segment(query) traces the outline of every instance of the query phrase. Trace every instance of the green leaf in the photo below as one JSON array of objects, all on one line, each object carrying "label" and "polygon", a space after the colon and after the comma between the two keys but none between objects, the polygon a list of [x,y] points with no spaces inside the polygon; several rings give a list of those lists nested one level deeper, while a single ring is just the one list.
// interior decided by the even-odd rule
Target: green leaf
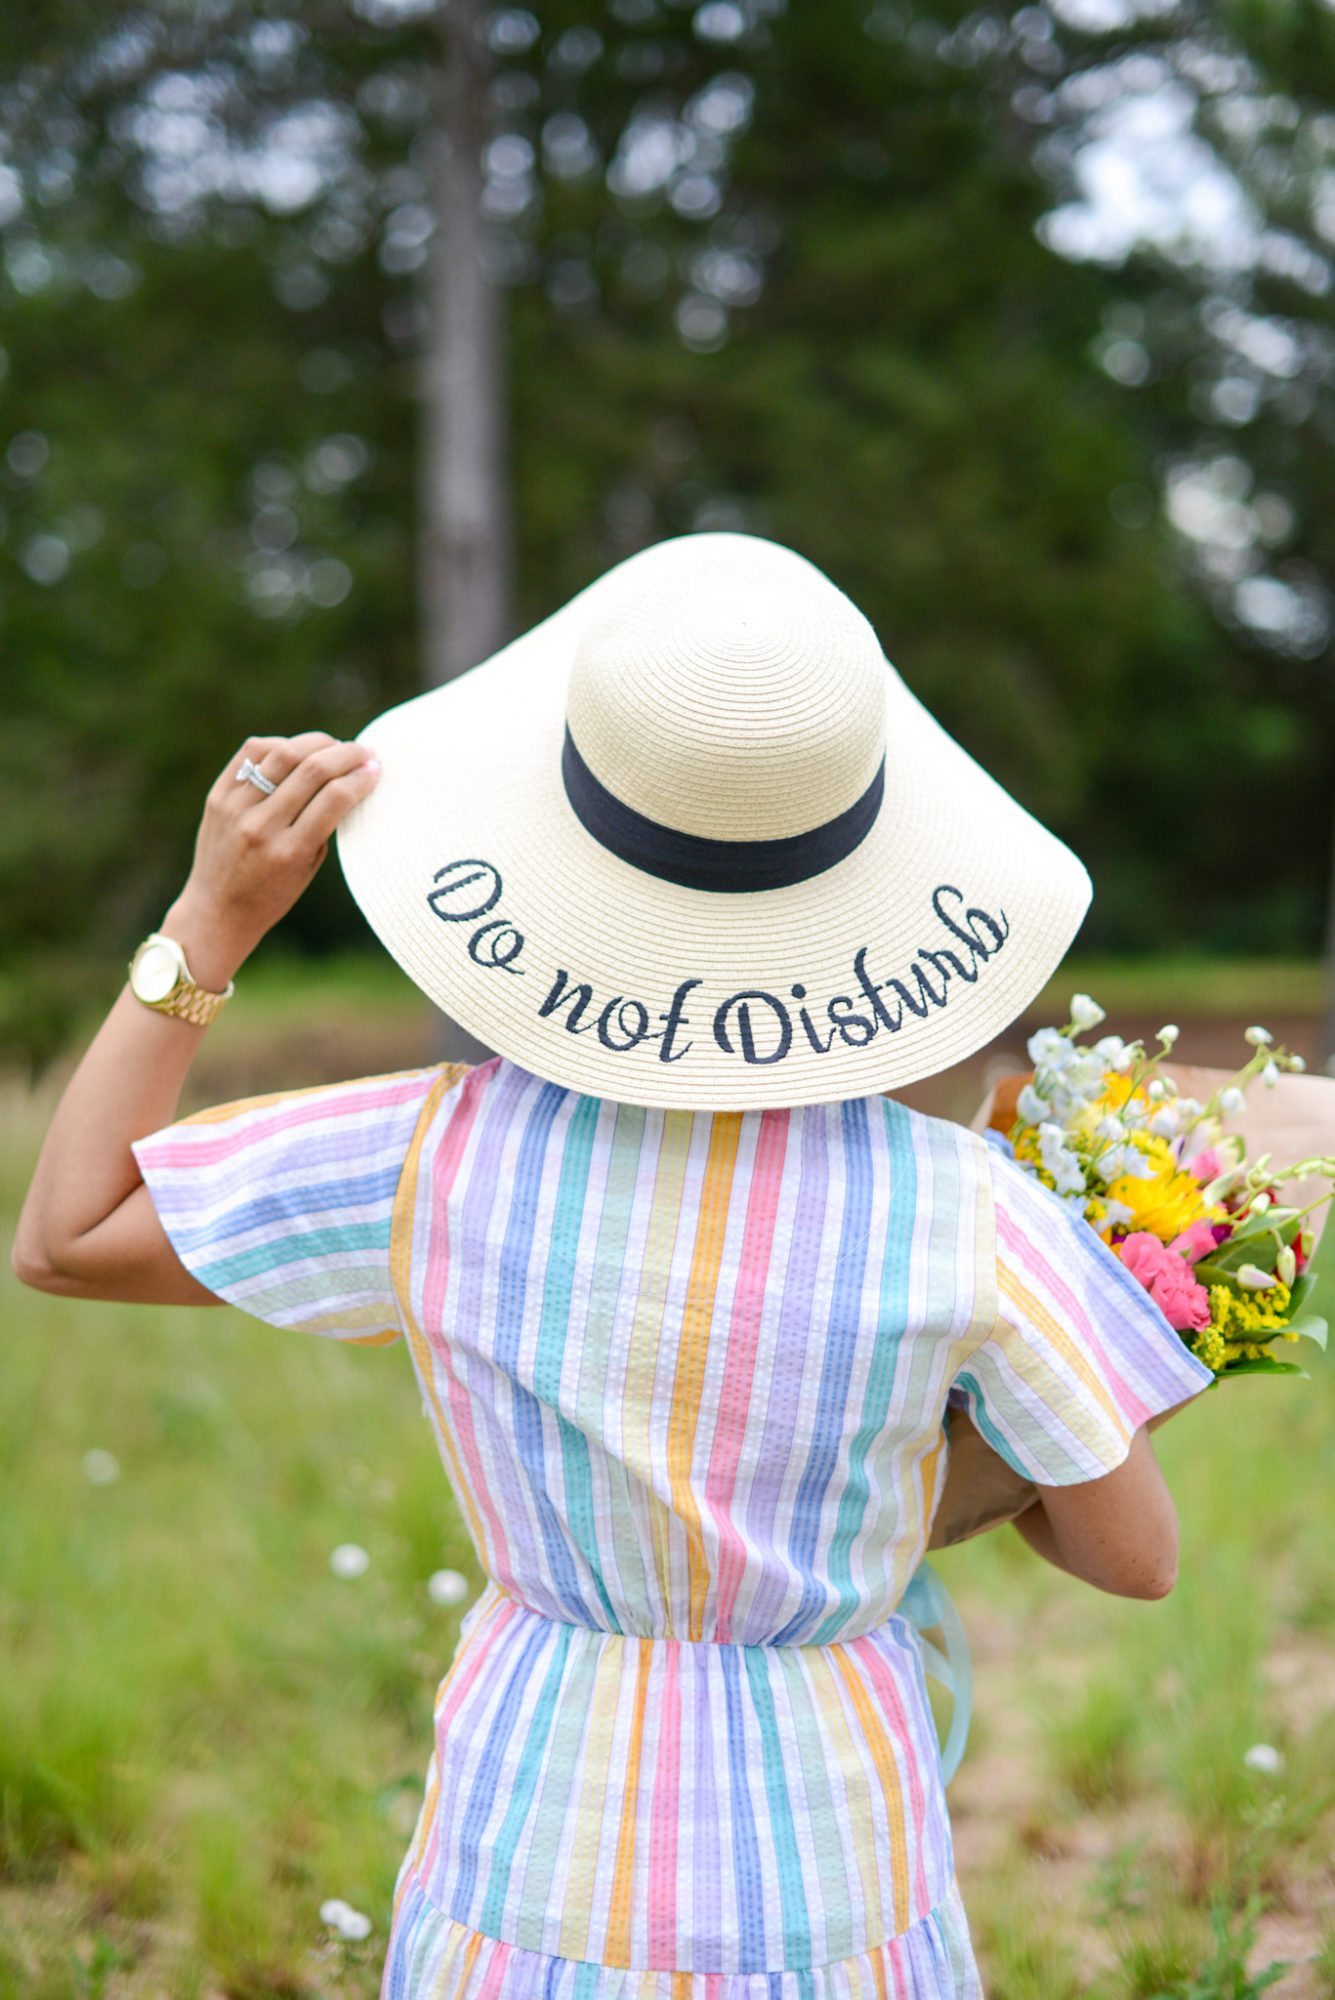
[{"label": "green leaf", "polygon": [[1308,1271],[1297,1277],[1291,1290],[1290,1303],[1290,1314],[1298,1314],[1313,1290],[1315,1281],[1313,1275]]},{"label": "green leaf", "polygon": [[1231,1379],[1236,1376],[1256,1374],[1285,1375],[1295,1375],[1310,1380],[1306,1370],[1296,1363],[1281,1362],[1271,1357],[1267,1356],[1228,1364],[1218,1379]]},{"label": "green leaf", "polygon": [[1287,1331],[1300,1337],[1310,1339],[1324,1351],[1327,1347],[1328,1333],[1328,1323],[1324,1317],[1310,1313],[1288,1323]]}]

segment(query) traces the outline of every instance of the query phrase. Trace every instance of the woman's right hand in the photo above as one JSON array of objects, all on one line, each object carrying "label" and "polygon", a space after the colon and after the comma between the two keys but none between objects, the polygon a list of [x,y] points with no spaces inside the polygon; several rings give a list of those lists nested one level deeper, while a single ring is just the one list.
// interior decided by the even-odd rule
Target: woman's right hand
[{"label": "woman's right hand", "polygon": [[[188,880],[160,928],[182,946],[194,978],[209,990],[221,991],[252,950],[297,901],[324,860],[334,828],[376,784],[380,766],[363,745],[340,741],[320,731],[290,737],[250,738],[229,762],[208,793]],[[248,757],[276,788],[269,796],[237,774]]]}]

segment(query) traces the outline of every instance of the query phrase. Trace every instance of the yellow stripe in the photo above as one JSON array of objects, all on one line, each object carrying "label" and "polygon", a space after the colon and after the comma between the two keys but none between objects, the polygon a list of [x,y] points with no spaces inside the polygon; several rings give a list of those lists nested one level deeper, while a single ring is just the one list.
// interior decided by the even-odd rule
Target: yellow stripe
[{"label": "yellow stripe", "polygon": [[567,1885],[562,1901],[562,1922],[557,1956],[572,1959],[589,1957],[592,1899],[596,1881],[607,1784],[625,1643],[620,1637],[611,1637],[602,1645],[589,1706],[589,1730],[582,1756],[584,1774],[570,1854]]},{"label": "yellow stripe", "polygon": [[640,1283],[630,1335],[623,1397],[623,1456],[628,1471],[646,1496],[666,1636],[674,1636],[670,1587],[670,1511],[654,1486],[655,1470],[652,1442],[653,1379],[662,1350],[663,1316],[693,1125],[693,1113],[670,1110],[664,1114],[655,1183],[644,1247],[640,1260]]},{"label": "yellow stripe", "polygon": [[397,1186],[391,1226],[390,1261],[391,1281],[420,1378],[435,1415],[437,1434],[447,1452],[455,1489],[467,1517],[471,1538],[485,1566],[487,1536],[454,1442],[453,1431],[440,1401],[431,1351],[411,1308],[410,1271],[417,1182],[424,1142],[434,1113],[443,1095],[457,1082],[467,1066],[444,1064],[422,1107]]},{"label": "yellow stripe", "polygon": [[909,1920],[909,1891],[907,1845],[899,1772],[892,1748],[854,1660],[848,1656],[845,1647],[830,1648],[839,1672],[844,1681],[874,1762],[884,1795],[890,1828],[892,1885],[894,1898],[894,1932],[906,1928]]},{"label": "yellow stripe", "polygon": [[366,1347],[381,1347],[393,1343],[401,1337],[398,1329],[390,1329],[380,1333],[363,1336],[345,1336],[343,1345],[354,1345]]},{"label": "yellow stripe", "polygon": [[[1016,1307],[1020,1314],[1040,1331],[1056,1352],[1084,1385],[1093,1399],[1099,1404],[1121,1436],[1126,1437],[1127,1426],[1110,1393],[1087,1358],[1038,1299],[1031,1294],[1005,1265],[998,1263],[999,1289]],[[1023,1361],[1017,1363],[1017,1372],[1024,1376]],[[1071,1428],[1080,1433],[1082,1426],[1072,1423]],[[1051,1404],[1051,1397],[1045,1391],[1043,1399]]]},{"label": "yellow stripe", "polygon": [[709,1577],[697,1500],[691,1484],[691,1471],[718,1275],[723,1253],[732,1181],[742,1126],[741,1113],[714,1113],[710,1141],[700,1199],[697,1229],[683,1315],[669,1418],[667,1448],[669,1478],[674,1508],[686,1531],[689,1593],[688,1636],[692,1642],[703,1639],[704,1609]]},{"label": "yellow stripe", "polygon": [[603,1963],[624,1969],[630,1966],[630,1932],[640,1768],[649,1675],[655,1641],[644,1636],[638,1640],[637,1681],[622,1812],[605,1945],[601,1957]]},{"label": "yellow stripe", "polygon": [[479,1932],[472,1932],[469,1937],[464,1953],[462,1970],[459,1985],[456,1990],[466,1995],[479,1954],[485,1944],[494,1942]]},{"label": "yellow stripe", "polygon": [[[875,1860],[876,1829],[872,1815],[870,1784],[863,1759],[853,1738],[833,1670],[834,1648],[802,1648],[811,1679],[815,1706],[835,1750],[834,1769],[842,1775],[849,1813],[853,1820],[852,1835],[869,1935],[878,1939],[894,1926],[884,1918],[880,1873]],[[859,1838],[857,1814],[860,1792],[862,1797],[865,1838]]]}]

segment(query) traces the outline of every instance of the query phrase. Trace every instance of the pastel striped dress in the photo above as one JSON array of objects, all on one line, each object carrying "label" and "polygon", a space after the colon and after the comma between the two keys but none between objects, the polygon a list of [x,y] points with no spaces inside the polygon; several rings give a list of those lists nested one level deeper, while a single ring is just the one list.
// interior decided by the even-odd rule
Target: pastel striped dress
[{"label": "pastel striped dress", "polygon": [[917,1634],[896,1609],[921,1558],[947,1464],[942,1418],[953,1390],[1008,1461],[1046,1484],[1090,1479],[1118,1464],[1137,1425],[1209,1383],[1141,1289],[1073,1212],[969,1132],[877,1096],[799,1110],[729,1113],[644,1110],[573,1093],[499,1059],[471,1071],[439,1067],[220,1107],[140,1142],[138,1164],[180,1257],[205,1286],[271,1324],[357,1341],[407,1340],[449,1478],[488,1577],[436,1697],[434,1743],[417,1830],[399,1876],[382,1993],[394,2000],[954,2000],[980,1991],[959,1894]]}]

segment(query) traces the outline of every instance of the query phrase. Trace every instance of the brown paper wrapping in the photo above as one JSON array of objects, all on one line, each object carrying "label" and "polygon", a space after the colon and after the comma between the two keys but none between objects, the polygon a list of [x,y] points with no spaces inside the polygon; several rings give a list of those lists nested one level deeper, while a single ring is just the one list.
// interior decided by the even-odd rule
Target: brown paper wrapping
[{"label": "brown paper wrapping", "polygon": [[[950,1455],[946,1484],[929,1541],[929,1549],[948,1547],[1014,1519],[1036,1500],[1036,1490],[987,1445],[965,1413],[951,1410],[947,1415]],[[1246,1110],[1228,1129],[1241,1132],[1250,1158],[1269,1152],[1279,1167],[1315,1154],[1335,1152],[1335,1078],[1284,1074],[1272,1089],[1255,1082],[1248,1090]],[[1002,1078],[991,1090],[971,1124],[979,1133],[991,1127],[1008,1132],[1015,1119],[1015,1100],[1029,1073]],[[1205,1100],[1228,1079],[1232,1072],[1184,1065],[1168,1065],[1181,1094]],[[1321,1193],[1323,1182],[1307,1180],[1286,1185],[1285,1200],[1299,1206]],[[1309,1223],[1319,1237],[1326,1216],[1328,1203],[1312,1215]],[[1164,1420],[1168,1414],[1151,1422],[1151,1429]]]}]

